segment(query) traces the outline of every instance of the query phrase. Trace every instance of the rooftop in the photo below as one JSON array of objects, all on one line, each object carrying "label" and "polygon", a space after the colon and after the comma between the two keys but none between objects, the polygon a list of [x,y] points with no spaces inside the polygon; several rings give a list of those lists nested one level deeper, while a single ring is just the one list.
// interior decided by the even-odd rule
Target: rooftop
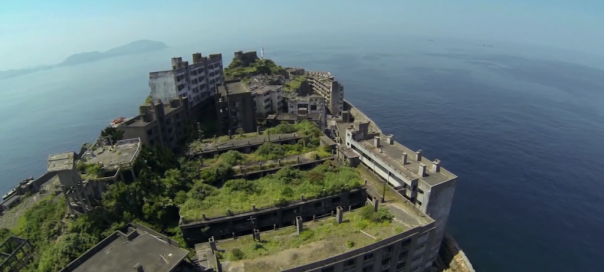
[{"label": "rooftop", "polygon": [[268,115],[266,119],[269,120],[290,121],[312,120],[319,120],[321,116],[320,113],[297,114],[295,114],[297,113],[280,113],[276,114]]},{"label": "rooftop", "polygon": [[[411,179],[419,178],[430,186],[434,186],[439,184],[456,178],[456,176],[441,167],[439,172],[431,171],[434,162],[422,156],[421,161],[426,167],[425,176],[421,177],[417,175],[420,165],[416,158],[416,152],[406,147],[395,141],[394,140],[392,145],[387,143],[388,136],[383,134],[379,134],[380,140],[380,146],[378,149],[374,144],[374,139],[368,139],[359,142],[364,148],[389,165],[399,171],[399,173]],[[403,166],[402,157],[404,152],[407,153],[407,163]]]},{"label": "rooftop", "polygon": [[117,231],[105,239],[68,265],[63,271],[78,272],[92,271],[99,272],[133,271],[133,267],[138,264],[142,265],[144,271],[163,272],[168,272],[173,270],[187,255],[188,251],[180,248],[176,245],[170,244],[173,242],[141,228],[134,228],[130,227],[127,234]]},{"label": "rooftop", "polygon": [[[288,227],[260,233],[262,242],[255,242],[251,235],[240,237],[236,239],[221,240],[217,242],[217,247],[220,251],[224,250],[223,256],[231,262],[223,262],[225,267],[224,271],[233,271],[260,272],[279,271],[294,268],[355,250],[404,232],[415,227],[426,224],[425,222],[415,219],[414,215],[407,214],[404,209],[399,209],[400,203],[390,203],[382,205],[379,213],[373,212],[373,207],[368,206],[352,211],[344,211],[342,223],[338,224],[334,217],[328,217],[315,221],[303,222],[303,230],[302,234],[297,234],[296,227]],[[369,219],[368,215],[384,215],[386,210],[394,217],[392,221],[385,220],[381,222]],[[235,256],[232,251],[237,248],[244,253],[239,256]],[[197,248],[209,247],[208,243],[195,246]]]},{"label": "rooftop", "polygon": [[123,167],[134,162],[140,152],[141,146],[140,138],[135,138],[133,139],[129,139],[117,141],[115,145],[111,146],[98,147],[98,148],[93,147],[84,153],[82,157],[84,158],[87,163],[97,164],[102,163],[105,170],[114,170],[120,167]]},{"label": "rooftop", "polygon": [[63,153],[55,154],[49,156],[48,163],[47,171],[50,172],[61,171],[65,171],[72,170],[74,167],[75,153],[73,152],[67,152]]},{"label": "rooftop", "polygon": [[181,206],[180,213],[185,220],[201,220],[204,213],[208,218],[226,216],[229,210],[233,213],[252,211],[252,204],[258,209],[276,206],[299,200],[302,194],[306,200],[320,197],[324,194],[335,194],[343,188],[357,188],[361,186],[361,178],[356,169],[345,167],[333,167],[325,165],[321,165],[309,171],[302,171],[295,169],[283,168],[273,175],[268,175],[255,181],[235,180],[228,181],[221,189],[201,188],[205,190],[213,190],[200,200],[191,197],[185,204]]},{"label": "rooftop", "polygon": [[227,88],[228,90],[228,94],[231,95],[241,94],[243,93],[250,92],[243,82],[234,82],[233,83],[229,83],[225,85],[227,86],[222,85],[218,86],[218,91],[221,95],[226,96],[227,94]]}]

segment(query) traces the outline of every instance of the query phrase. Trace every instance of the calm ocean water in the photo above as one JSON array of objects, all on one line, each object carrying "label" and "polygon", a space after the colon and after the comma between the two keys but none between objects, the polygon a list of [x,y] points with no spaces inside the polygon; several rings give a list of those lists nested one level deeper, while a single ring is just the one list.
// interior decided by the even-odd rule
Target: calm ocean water
[{"label": "calm ocean water", "polygon": [[[346,98],[375,120],[383,130],[413,149],[423,149],[428,158],[443,160],[443,165],[459,177],[449,228],[479,271],[603,271],[600,263],[604,253],[604,186],[597,174],[604,172],[604,143],[604,71],[599,60],[583,56],[563,56],[558,52],[496,44],[492,47],[485,47],[473,42],[418,38],[382,39],[355,38],[321,39],[314,41],[256,39],[244,49],[255,49],[265,45],[267,56],[284,65],[330,71],[345,84]],[[206,53],[223,52],[227,63],[235,49],[230,42],[227,46],[182,46],[158,52],[123,57],[42,72],[0,81],[0,94],[4,98],[0,110],[0,193],[5,193],[21,179],[42,174],[49,154],[78,149],[83,142],[90,141],[115,117],[133,115],[148,93],[147,72],[169,68],[169,57],[182,56],[186,59],[195,51]]]}]

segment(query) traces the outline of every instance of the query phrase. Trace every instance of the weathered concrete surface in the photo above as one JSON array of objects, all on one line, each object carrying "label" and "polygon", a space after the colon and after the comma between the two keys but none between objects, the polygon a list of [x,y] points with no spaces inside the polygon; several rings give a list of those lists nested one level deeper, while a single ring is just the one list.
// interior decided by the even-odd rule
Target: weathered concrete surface
[{"label": "weathered concrete surface", "polygon": [[378,127],[377,123],[376,123],[362,112],[356,107],[348,101],[349,100],[344,99],[344,110],[349,110],[354,119],[355,122],[369,122],[369,129],[371,132],[375,132],[382,133],[381,129]]},{"label": "weathered concrete surface", "polygon": [[432,271],[445,272],[476,272],[473,267],[469,260],[465,254],[460,248],[456,241],[449,235],[445,235],[441,247],[437,260],[434,265],[435,269]]}]

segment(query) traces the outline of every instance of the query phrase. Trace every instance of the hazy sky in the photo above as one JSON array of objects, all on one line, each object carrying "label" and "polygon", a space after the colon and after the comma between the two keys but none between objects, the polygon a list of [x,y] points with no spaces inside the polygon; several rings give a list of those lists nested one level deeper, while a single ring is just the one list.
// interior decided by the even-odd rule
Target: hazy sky
[{"label": "hazy sky", "polygon": [[232,37],[255,33],[273,36],[298,33],[308,35],[315,33],[346,32],[351,34],[376,33],[416,34],[480,39],[553,46],[604,55],[604,1],[598,0],[443,0],[439,1],[421,0],[358,1],[354,0],[296,0],[247,1],[225,0],[206,1],[202,0],[146,0],[142,1],[118,0],[0,0],[0,70],[58,63],[71,54],[88,51],[105,50],[139,39],[150,39],[164,42],[169,45],[177,45],[197,43],[212,43]]}]

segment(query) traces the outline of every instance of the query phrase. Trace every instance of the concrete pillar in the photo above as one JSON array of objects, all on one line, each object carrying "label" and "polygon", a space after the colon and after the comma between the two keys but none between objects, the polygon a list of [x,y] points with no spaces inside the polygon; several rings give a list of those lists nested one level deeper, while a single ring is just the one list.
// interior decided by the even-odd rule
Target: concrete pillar
[{"label": "concrete pillar", "polygon": [[231,139],[232,139],[232,133],[230,128],[228,131],[228,138]]},{"label": "concrete pillar", "polygon": [[433,160],[432,171],[436,173],[440,172],[440,160],[436,159],[434,162]]},{"label": "concrete pillar", "polygon": [[336,223],[341,224],[343,220],[343,215],[344,211],[342,207],[340,206],[339,205],[336,209]]},{"label": "concrete pillar", "polygon": [[374,197],[373,200],[374,211],[377,212],[379,207],[379,201],[377,197]]},{"label": "concrete pillar", "polygon": [[417,175],[420,177],[424,177],[426,170],[426,166],[425,164],[420,162],[419,165]]},{"label": "concrete pillar", "polygon": [[297,160],[298,165],[300,162],[300,158],[298,155],[296,158]]},{"label": "concrete pillar", "polygon": [[66,199],[67,204],[72,214],[75,213],[72,206],[71,205],[71,200],[67,194],[66,190],[64,185],[61,185],[62,192],[64,195]]},{"label": "concrete pillar", "polygon": [[303,221],[301,216],[297,216],[296,219],[296,225],[297,233],[300,234],[303,230]]},{"label": "concrete pillar", "polygon": [[301,201],[305,201],[305,199],[304,194],[301,194],[300,199]]},{"label": "concrete pillar", "polygon": [[202,218],[204,221],[208,219],[207,218],[205,214],[202,214]]},{"label": "concrete pillar", "polygon": [[393,134],[391,134],[387,136],[387,141],[389,145],[393,145],[394,141],[393,136],[394,138]]},{"label": "concrete pillar", "polygon": [[254,237],[256,241],[261,242],[261,240],[262,242],[260,233],[259,229],[254,229]]},{"label": "concrete pillar", "polygon": [[422,151],[421,149],[417,151],[416,152],[416,159],[417,161],[421,161],[422,157]]},{"label": "concrete pillar", "polygon": [[281,166],[281,159],[278,159],[278,165]]},{"label": "concrete pillar", "polygon": [[252,210],[255,211],[256,211],[256,207],[253,203],[252,205]]},{"label": "concrete pillar", "polygon": [[257,126],[257,134],[260,135],[260,126]]},{"label": "concrete pillar", "polygon": [[232,216],[232,213],[230,209],[229,210],[228,208],[227,213],[228,216]]},{"label": "concrete pillar", "polygon": [[377,149],[380,145],[380,138],[379,136],[375,136],[374,139],[374,145]]},{"label": "concrete pillar", "polygon": [[209,242],[210,246],[211,249],[213,254],[217,251],[217,249],[214,237],[213,236],[209,238]]},{"label": "concrete pillar", "polygon": [[405,152],[403,152],[402,157],[402,164],[404,165],[408,164],[407,163],[408,154]]}]

